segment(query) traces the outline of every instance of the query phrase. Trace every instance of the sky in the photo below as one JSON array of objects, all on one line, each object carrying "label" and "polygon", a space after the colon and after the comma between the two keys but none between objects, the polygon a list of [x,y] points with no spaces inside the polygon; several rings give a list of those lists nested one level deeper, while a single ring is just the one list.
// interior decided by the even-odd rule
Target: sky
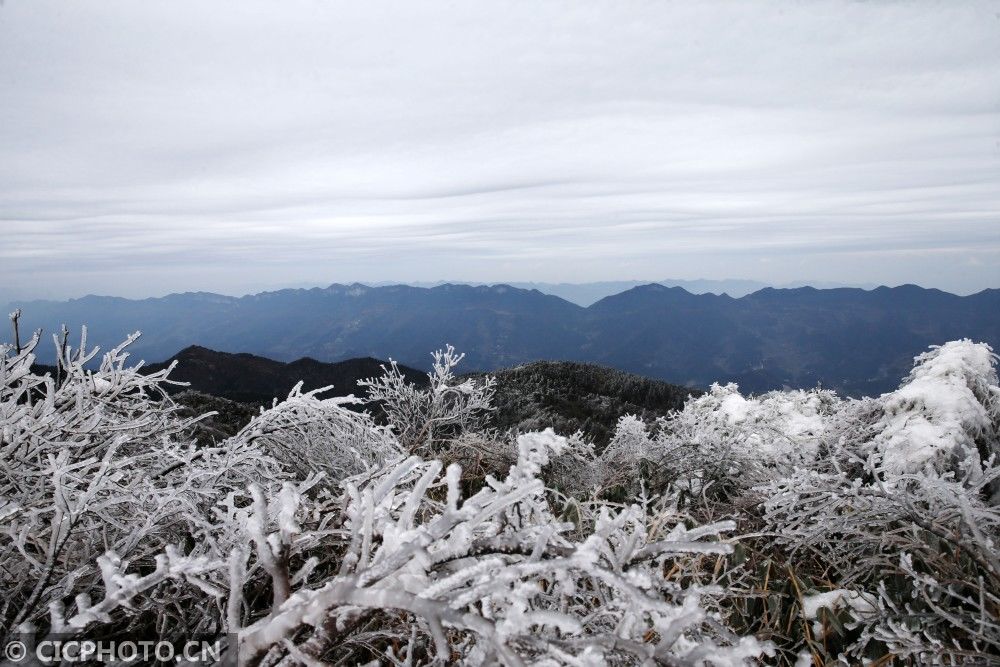
[{"label": "sky", "polygon": [[583,282],[622,279],[698,278],[926,285],[964,294],[1000,285],[1000,2],[843,1],[729,2],[618,1],[346,2],[291,0],[229,3],[144,0],[4,0],[0,6],[0,298],[62,298],[94,293],[139,297],[200,290],[237,294],[281,287],[360,281]]}]

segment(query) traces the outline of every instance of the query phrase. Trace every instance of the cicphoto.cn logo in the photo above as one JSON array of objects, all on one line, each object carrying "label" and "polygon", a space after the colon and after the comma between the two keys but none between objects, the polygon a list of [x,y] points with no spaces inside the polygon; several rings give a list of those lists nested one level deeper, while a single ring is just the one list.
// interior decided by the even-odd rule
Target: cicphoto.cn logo
[{"label": "cicphoto.cn logo", "polygon": [[221,665],[236,667],[237,663],[235,652],[227,649],[236,645],[234,636],[232,643],[228,637],[197,638],[178,641],[142,638],[93,639],[74,637],[33,636],[19,635],[8,639],[3,648],[3,663],[7,665],[113,664],[136,665],[159,664]]}]

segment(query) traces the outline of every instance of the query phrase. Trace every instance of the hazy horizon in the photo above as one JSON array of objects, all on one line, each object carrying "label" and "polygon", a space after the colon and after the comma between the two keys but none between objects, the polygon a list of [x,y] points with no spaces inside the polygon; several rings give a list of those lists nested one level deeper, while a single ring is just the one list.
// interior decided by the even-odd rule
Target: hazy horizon
[{"label": "hazy horizon", "polygon": [[268,286],[358,281],[587,282],[666,276],[721,279],[736,275],[772,285],[791,282],[917,284],[965,294],[1000,285],[1000,39],[1000,15],[994,2],[818,3],[563,3],[517,4],[246,2],[225,12],[202,2],[8,0],[0,6],[0,287],[7,295],[57,298],[91,292],[135,296],[185,291],[252,292]]}]

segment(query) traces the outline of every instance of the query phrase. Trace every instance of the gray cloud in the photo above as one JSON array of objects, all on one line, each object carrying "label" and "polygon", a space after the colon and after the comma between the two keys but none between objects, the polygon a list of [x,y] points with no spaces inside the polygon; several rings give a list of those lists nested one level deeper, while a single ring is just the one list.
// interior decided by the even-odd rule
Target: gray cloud
[{"label": "gray cloud", "polygon": [[239,292],[287,283],[378,280],[576,281],[641,278],[747,277],[769,281],[917,282],[966,293],[1000,283],[1000,5],[994,2],[441,3],[245,2],[225,6],[204,2],[8,0],[0,9],[0,287],[9,296],[65,296],[93,292],[144,295],[187,289]]}]

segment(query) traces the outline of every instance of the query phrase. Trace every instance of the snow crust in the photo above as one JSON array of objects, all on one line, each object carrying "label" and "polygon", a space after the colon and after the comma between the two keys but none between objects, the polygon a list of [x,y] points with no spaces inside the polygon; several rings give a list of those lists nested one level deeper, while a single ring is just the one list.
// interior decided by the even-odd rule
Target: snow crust
[{"label": "snow crust", "polygon": [[998,408],[997,376],[994,367],[996,357],[989,346],[966,339],[947,343],[917,357],[913,371],[897,391],[883,395],[884,415],[879,424],[881,431],[875,439],[876,447],[883,453],[886,469],[898,474],[914,472],[929,466],[937,468],[947,467],[950,461],[964,462],[979,466],[976,440],[991,430]]},{"label": "snow crust", "polygon": [[847,607],[862,612],[871,612],[875,610],[874,605],[861,594],[857,592],[844,589],[836,589],[829,591],[803,596],[802,605],[802,616],[809,620],[816,619],[822,607],[833,611]]},{"label": "snow crust", "polygon": [[824,415],[828,401],[822,393],[804,391],[770,392],[759,397],[744,397],[739,392],[738,385],[731,383],[723,386],[716,384],[711,385],[709,394],[696,400],[703,404],[691,408],[708,407],[717,426],[724,424],[733,428],[735,438],[746,446],[750,453],[772,459],[803,456],[811,458],[814,454],[820,437],[825,430]]}]

